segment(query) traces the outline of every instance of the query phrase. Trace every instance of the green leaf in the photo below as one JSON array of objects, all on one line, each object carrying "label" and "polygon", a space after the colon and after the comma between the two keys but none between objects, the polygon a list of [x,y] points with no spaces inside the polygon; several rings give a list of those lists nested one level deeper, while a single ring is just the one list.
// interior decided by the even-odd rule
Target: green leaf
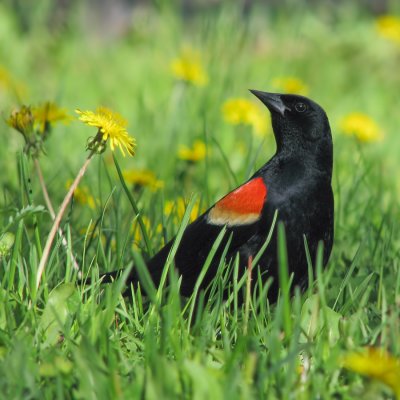
[{"label": "green leaf", "polygon": [[66,322],[77,311],[80,302],[80,298],[75,286],[72,284],[62,284],[56,288],[51,292],[40,321],[39,328],[44,334],[44,345],[48,346],[56,344],[60,339],[62,333],[63,333]]},{"label": "green leaf", "polygon": [[8,254],[11,249],[13,245],[15,240],[15,236],[14,234],[10,232],[5,232],[0,238],[0,258],[5,256],[8,255]]},{"label": "green leaf", "polygon": [[319,295],[316,294],[306,299],[301,310],[301,323],[302,333],[299,341],[304,343],[313,340],[321,334],[322,330],[326,330],[325,334],[326,334],[330,344],[336,343],[340,336],[339,327],[339,323],[343,316],[327,306],[323,306]]}]

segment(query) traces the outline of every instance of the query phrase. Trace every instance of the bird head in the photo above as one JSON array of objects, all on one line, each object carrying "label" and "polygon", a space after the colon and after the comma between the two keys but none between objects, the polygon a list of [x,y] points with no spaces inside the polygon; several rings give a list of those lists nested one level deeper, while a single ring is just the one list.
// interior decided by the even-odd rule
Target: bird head
[{"label": "bird head", "polygon": [[270,110],[272,124],[277,146],[277,153],[286,154],[298,154],[302,155],[308,159],[315,159],[323,165],[332,165],[332,140],[329,122],[326,114],[322,107],[310,99],[304,96],[289,94],[279,94],[271,93],[255,90],[249,90]]}]

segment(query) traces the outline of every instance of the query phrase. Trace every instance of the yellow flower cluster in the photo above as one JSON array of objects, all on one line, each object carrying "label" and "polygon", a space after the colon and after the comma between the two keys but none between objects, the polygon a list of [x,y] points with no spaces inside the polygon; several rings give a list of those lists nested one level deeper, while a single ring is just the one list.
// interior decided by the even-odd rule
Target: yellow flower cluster
[{"label": "yellow flower cluster", "polygon": [[164,181],[158,180],[153,172],[147,169],[130,169],[123,171],[123,176],[126,182],[130,184],[145,187],[149,187],[153,192],[164,187]]},{"label": "yellow flower cluster", "polygon": [[58,107],[58,105],[53,102],[46,102],[34,108],[33,107],[32,111],[35,122],[38,126],[38,129],[41,134],[45,134],[48,130],[50,125],[59,122],[68,123],[72,118],[70,117],[65,109]]},{"label": "yellow flower cluster", "polygon": [[179,149],[178,150],[178,158],[182,159],[183,160],[192,162],[196,162],[200,161],[204,159],[206,155],[206,146],[204,142],[200,140],[195,140],[192,147],[191,148],[183,145],[180,145]]},{"label": "yellow flower cluster", "polygon": [[392,41],[400,45],[400,17],[389,15],[385,15],[380,17],[376,21],[376,28],[380,36],[384,38]]},{"label": "yellow flower cluster", "polygon": [[[52,125],[58,122],[68,123],[71,119],[65,109],[58,107],[54,102],[46,102],[35,107],[22,105],[20,108],[13,111],[7,120],[8,125],[15,129],[23,135],[25,142],[24,152],[36,158],[43,148],[43,143],[51,129]],[[90,138],[88,142],[88,149],[98,153],[104,152],[108,140],[112,151],[118,146],[124,156],[124,148],[130,155],[134,155],[136,144],[135,139],[131,138],[126,130],[127,121],[118,114],[104,107],[99,107],[96,112],[75,110],[80,115],[79,120],[91,126],[98,128],[97,134],[94,138]]]},{"label": "yellow flower cluster", "polygon": [[206,72],[202,64],[200,54],[192,49],[185,48],[179,57],[175,59],[171,62],[171,70],[175,78],[182,81],[190,83],[196,86],[205,86],[208,82],[208,77]]},{"label": "yellow flower cluster", "polygon": [[136,142],[134,138],[130,137],[126,129],[127,121],[119,114],[105,107],[98,107],[95,112],[76,110],[76,112],[80,115],[79,120],[80,120],[88,125],[98,128],[98,132],[96,136],[90,139],[87,146],[89,150],[99,153],[102,153],[105,149],[106,144],[109,139],[111,149],[113,152],[117,146],[125,157],[124,148],[132,157],[135,153]]},{"label": "yellow flower cluster", "polygon": [[279,77],[272,80],[272,85],[279,91],[283,93],[288,93],[297,94],[305,96],[307,95],[309,90],[307,85],[301,80],[295,77]]},{"label": "yellow flower cluster", "polygon": [[[140,249],[140,244],[142,243],[143,239],[143,234],[137,219],[135,219],[131,228],[131,232],[133,236],[133,249],[136,250]],[[146,232],[152,232],[152,233],[157,235],[161,235],[162,231],[162,226],[163,225],[159,224],[155,227],[155,230],[151,229],[151,223],[148,217],[144,216],[142,216],[142,220],[146,230]]]},{"label": "yellow flower cluster", "polygon": [[[179,224],[183,218],[187,207],[187,203],[184,198],[180,197],[173,201],[166,201],[164,208],[164,214],[168,217],[172,216],[176,217],[175,221]],[[196,201],[193,206],[190,213],[190,221],[194,221],[198,217],[202,211],[200,208],[200,201]]]},{"label": "yellow flower cluster", "polygon": [[228,100],[223,104],[222,111],[224,119],[227,123],[234,125],[240,125],[240,124],[252,126],[254,133],[259,136],[264,136],[268,130],[268,122],[267,113],[256,104],[244,98],[234,98]]},{"label": "yellow flower cluster", "polygon": [[34,130],[43,135],[49,132],[51,125],[57,122],[63,122],[65,123],[71,120],[71,117],[67,114],[66,110],[58,107],[55,103],[50,102],[46,102],[33,107],[22,105],[21,108],[13,111],[7,121],[9,125],[24,135],[28,135],[32,134]]},{"label": "yellow flower cluster", "polygon": [[8,125],[15,129],[23,135],[25,142],[24,152],[29,155],[33,156],[35,159],[39,155],[43,148],[43,144],[51,130],[52,125],[57,122],[66,122],[70,120],[70,118],[65,110],[60,108],[55,104],[50,102],[46,102],[35,107],[32,107],[23,105],[18,109],[16,109],[12,112],[7,120]]},{"label": "yellow flower cluster", "polygon": [[340,127],[344,134],[355,136],[359,141],[364,142],[374,142],[379,141],[383,139],[383,135],[382,131],[375,121],[372,118],[365,114],[357,112],[351,113],[341,120]]},{"label": "yellow flower cluster", "polygon": [[370,347],[361,352],[353,352],[348,354],[343,358],[342,363],[345,368],[355,372],[380,381],[390,387],[396,395],[397,398],[400,399],[400,359],[391,356],[386,350]]}]

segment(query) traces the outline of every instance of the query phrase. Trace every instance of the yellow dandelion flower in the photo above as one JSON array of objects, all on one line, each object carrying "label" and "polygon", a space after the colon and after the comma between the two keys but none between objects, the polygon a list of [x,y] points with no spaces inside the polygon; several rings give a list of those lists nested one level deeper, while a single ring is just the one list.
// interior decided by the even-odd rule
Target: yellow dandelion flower
[{"label": "yellow dandelion flower", "polygon": [[366,114],[355,112],[356,113],[351,113],[344,117],[340,123],[340,127],[344,133],[348,135],[355,136],[359,141],[364,142],[374,142],[379,141],[383,139],[383,132],[374,120]]},{"label": "yellow dandelion flower", "polygon": [[45,138],[40,135],[35,129],[35,122],[31,107],[29,106],[22,105],[21,108],[14,110],[6,121],[8,125],[16,130],[22,134],[24,139],[25,143],[23,150],[25,154],[34,158],[38,157],[43,149],[43,141]]},{"label": "yellow dandelion flower", "polygon": [[127,122],[121,115],[110,110],[104,107],[98,107],[95,112],[89,111],[85,111],[75,110],[80,115],[79,120],[80,120],[88,125],[98,128],[98,132],[96,136],[88,141],[88,150],[100,153],[105,150],[105,145],[109,139],[111,150],[114,151],[117,145],[124,156],[125,156],[124,148],[132,157],[135,153],[136,142],[134,138],[130,137],[126,129]]},{"label": "yellow dandelion flower", "polygon": [[182,51],[181,56],[171,61],[171,70],[175,78],[192,84],[196,86],[205,86],[208,82],[208,77],[206,72],[202,64],[200,54],[192,49],[187,48]]},{"label": "yellow dandelion flower", "polygon": [[[178,199],[173,201],[171,200],[166,201],[164,207],[164,214],[168,217],[172,216],[176,217],[175,223],[179,223],[183,219],[187,206],[187,202],[184,198],[180,197]],[[191,210],[190,215],[190,222],[194,221],[200,214],[202,211],[200,208],[200,202],[198,199],[194,204]]]},{"label": "yellow dandelion flower", "polygon": [[272,85],[279,91],[286,93],[290,93],[302,95],[307,95],[309,90],[307,85],[303,81],[298,78],[289,76],[290,77],[277,77],[272,81]]},{"label": "yellow dandelion flower", "polygon": [[49,131],[50,127],[53,123],[61,120],[65,121],[69,118],[65,111],[57,107],[54,103],[47,102],[40,106],[32,108],[33,107],[22,105],[20,108],[13,111],[7,121],[8,125],[9,125],[24,135],[25,143],[24,152],[36,158],[43,149],[43,145]]},{"label": "yellow dandelion flower", "polygon": [[204,159],[206,155],[206,146],[204,142],[200,140],[196,140],[191,148],[184,145],[180,145],[178,151],[178,158],[182,159],[183,160],[192,162],[196,162],[200,161]]},{"label": "yellow dandelion flower", "polygon": [[126,182],[133,185],[141,186],[145,186],[149,187],[153,192],[164,187],[164,182],[157,179],[155,175],[152,171],[145,169],[131,169],[123,171],[123,176]]},{"label": "yellow dandelion flower", "polygon": [[[97,201],[95,199],[90,193],[89,187],[85,186],[80,186],[82,187],[77,187],[75,191],[74,192],[74,197],[75,201],[82,205],[88,205],[90,209],[95,209]],[[67,180],[66,184],[66,188],[69,189],[73,181],[71,180]]]},{"label": "yellow dandelion flower", "polygon": [[7,120],[7,124],[22,134],[26,138],[33,133],[34,117],[30,106],[22,105],[20,109],[15,109],[11,114]]},{"label": "yellow dandelion flower", "polygon": [[[131,233],[133,236],[133,247],[135,250],[139,248],[143,240],[143,233],[137,220],[136,218],[132,225],[131,229]],[[150,232],[150,231],[156,234],[156,235],[160,235],[162,232],[162,225],[158,224],[155,229],[156,230],[151,229],[151,223],[148,217],[144,216],[143,215],[142,220],[146,230],[146,232]]]},{"label": "yellow dandelion flower", "polygon": [[2,66],[0,66],[0,86],[9,91],[14,93],[19,99],[25,96],[26,94],[26,86],[21,83],[15,80],[8,70]]},{"label": "yellow dandelion flower", "polygon": [[361,352],[352,352],[346,355],[342,360],[342,364],[345,368],[355,372],[377,380],[385,384],[391,388],[396,395],[397,398],[400,399],[400,359],[393,357],[386,350],[370,347]]},{"label": "yellow dandelion flower", "polygon": [[46,102],[33,108],[32,112],[35,120],[35,124],[39,125],[38,126],[39,133],[45,133],[52,124],[59,122],[68,123],[71,119],[66,110],[57,106],[54,102]]},{"label": "yellow dandelion flower", "polygon": [[376,28],[379,35],[384,38],[392,41],[400,45],[400,17],[391,15],[385,15],[380,17],[376,21]]},{"label": "yellow dandelion flower", "polygon": [[0,83],[3,87],[7,87],[11,85],[12,79],[8,70],[1,66],[0,67]]},{"label": "yellow dandelion flower", "polygon": [[268,118],[267,113],[256,104],[244,98],[236,98],[227,100],[223,105],[222,110],[224,121],[233,125],[240,125],[240,124],[252,126],[255,134],[259,136],[264,136],[268,130]]}]

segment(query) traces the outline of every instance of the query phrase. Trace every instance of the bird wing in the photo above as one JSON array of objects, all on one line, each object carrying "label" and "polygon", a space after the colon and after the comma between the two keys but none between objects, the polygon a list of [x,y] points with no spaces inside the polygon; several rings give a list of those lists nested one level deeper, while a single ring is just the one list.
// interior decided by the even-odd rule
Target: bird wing
[{"label": "bird wing", "polygon": [[[257,237],[262,229],[260,225],[267,196],[267,187],[262,177],[255,177],[229,193],[193,222],[186,227],[175,256],[175,265],[183,279],[181,290],[183,294],[189,294],[221,230],[226,225],[227,231],[215,255],[208,274],[210,279],[214,274],[225,247],[229,241],[229,250],[226,258],[232,257],[237,251],[244,252],[252,252],[253,247],[258,246]],[[157,285],[161,275],[166,259],[173,244],[174,238],[148,262],[149,271]]]},{"label": "bird wing", "polygon": [[219,225],[231,227],[236,226],[252,224],[260,219],[267,196],[267,187],[261,177],[257,177],[250,180],[228,194],[220,200],[208,211],[207,222],[212,225]]}]

